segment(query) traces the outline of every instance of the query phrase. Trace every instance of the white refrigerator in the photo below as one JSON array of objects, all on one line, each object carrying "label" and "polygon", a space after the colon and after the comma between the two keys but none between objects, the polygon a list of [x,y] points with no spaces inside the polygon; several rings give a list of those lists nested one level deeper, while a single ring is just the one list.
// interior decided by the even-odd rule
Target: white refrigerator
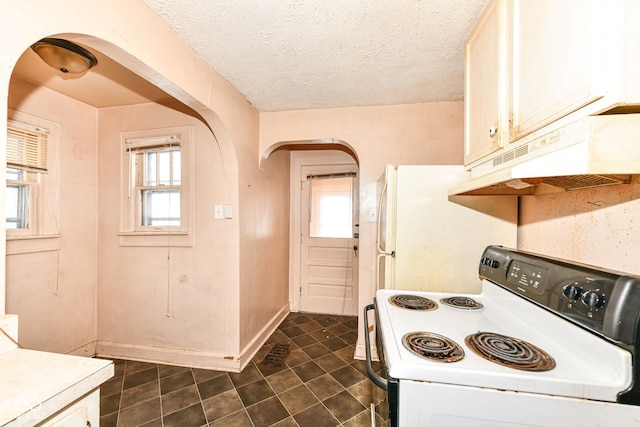
[{"label": "white refrigerator", "polygon": [[481,287],[478,272],[479,259],[487,245],[502,245],[515,248],[517,241],[517,196],[448,196],[448,188],[468,179],[468,173],[463,166],[451,165],[387,165],[384,173],[378,181],[378,218],[377,241],[378,254],[376,274],[377,288],[422,291],[459,293],[480,293]]}]

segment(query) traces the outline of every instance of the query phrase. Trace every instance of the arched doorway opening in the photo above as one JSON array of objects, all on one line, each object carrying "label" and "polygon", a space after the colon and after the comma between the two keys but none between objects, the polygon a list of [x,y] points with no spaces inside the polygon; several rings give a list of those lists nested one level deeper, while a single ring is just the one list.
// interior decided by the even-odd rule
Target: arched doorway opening
[{"label": "arched doorway opening", "polygon": [[[40,216],[31,221],[35,234],[27,237],[9,235],[7,241],[6,310],[20,316],[21,343],[28,348],[61,353],[168,360],[159,343],[174,353],[173,348],[197,350],[204,354],[238,348],[236,336],[225,342],[226,348],[213,348],[233,327],[226,326],[238,317],[237,307],[225,303],[227,291],[198,287],[192,277],[207,278],[215,273],[229,277],[237,276],[237,263],[232,259],[238,252],[228,248],[237,244],[237,233],[225,224],[203,220],[209,213],[200,207],[222,202],[237,205],[237,167],[233,145],[216,115],[167,82],[162,89],[140,76],[153,74],[152,69],[141,73],[141,64],[114,46],[92,37],[75,35],[74,41],[90,49],[98,58],[99,65],[79,78],[62,78],[45,64],[27,47],[16,63],[9,84],[8,119],[56,130],[48,175],[34,178],[28,185],[40,184],[43,196],[31,206],[31,213],[40,208]],[[126,186],[131,155],[123,149],[128,133],[177,130],[183,128],[190,139],[192,164],[182,170],[182,192],[188,177],[191,181],[193,207],[181,214],[180,222],[201,223],[199,238],[188,230],[136,233],[122,228],[120,207],[132,198],[121,186]],[[228,254],[226,259],[195,265],[189,259],[206,258],[205,250]],[[198,238],[213,242],[204,249],[193,243]],[[194,183],[195,179],[209,184],[200,191]],[[187,317],[197,326],[184,324]],[[109,54],[120,57],[123,62],[115,61]],[[203,349],[202,341],[213,343]],[[238,283],[229,281],[230,289]]]},{"label": "arched doorway opening", "polygon": [[262,165],[271,153],[282,150],[290,150],[290,206],[289,295],[291,311],[344,315],[358,315],[359,259],[359,172],[357,157],[353,149],[345,142],[335,139],[313,140],[274,144],[264,155]]}]

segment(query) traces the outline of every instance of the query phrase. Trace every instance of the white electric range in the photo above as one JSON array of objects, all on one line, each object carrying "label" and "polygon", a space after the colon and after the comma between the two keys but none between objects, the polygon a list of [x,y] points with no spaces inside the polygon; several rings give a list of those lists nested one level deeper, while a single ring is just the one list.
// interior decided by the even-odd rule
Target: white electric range
[{"label": "white electric range", "polygon": [[640,425],[640,377],[637,358],[640,329],[640,278],[490,245],[480,259],[479,273],[482,280],[482,293],[470,295],[390,290],[378,290],[374,303],[365,309],[365,323],[368,328],[367,312],[375,308],[378,350],[383,366],[383,378],[374,372],[368,355],[369,376],[388,392],[390,426],[545,426]]}]

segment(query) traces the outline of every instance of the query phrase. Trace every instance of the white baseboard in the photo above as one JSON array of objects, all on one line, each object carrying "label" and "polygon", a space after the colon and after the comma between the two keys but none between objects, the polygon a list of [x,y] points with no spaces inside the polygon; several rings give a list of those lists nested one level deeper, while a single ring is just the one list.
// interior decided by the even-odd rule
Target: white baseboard
[{"label": "white baseboard", "polygon": [[242,370],[246,366],[282,322],[291,311],[288,303],[276,314],[254,338],[240,353],[240,365]]},{"label": "white baseboard", "polygon": [[[150,346],[120,343],[100,340],[94,343],[95,355],[99,357],[105,357],[173,365],[184,366],[233,372],[240,372],[250,361],[289,313],[289,303],[273,317],[244,349],[238,355],[232,355],[213,352],[189,350],[178,348]],[[89,348],[81,347],[70,354],[84,354]]]},{"label": "white baseboard", "polygon": [[73,350],[69,352],[66,354],[78,356],[92,357],[96,355],[96,341],[93,341],[81,346],[80,346]]},{"label": "white baseboard", "polygon": [[128,344],[104,341],[97,341],[96,346],[96,356],[101,357],[114,358],[180,366],[184,366],[233,372],[240,372],[240,361],[239,357],[213,352],[190,350],[175,348],[149,346]]}]

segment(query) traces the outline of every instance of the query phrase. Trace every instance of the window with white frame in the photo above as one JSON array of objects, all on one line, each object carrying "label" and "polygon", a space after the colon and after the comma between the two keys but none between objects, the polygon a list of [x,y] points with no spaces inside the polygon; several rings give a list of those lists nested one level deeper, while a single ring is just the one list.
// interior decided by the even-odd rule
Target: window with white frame
[{"label": "window with white frame", "polygon": [[127,139],[127,147],[131,160],[134,197],[136,215],[136,228],[141,229],[148,227],[161,228],[175,226],[180,226],[180,206],[181,163],[180,138],[177,134],[158,138]]},{"label": "window with white frame", "polygon": [[47,172],[48,168],[47,162],[48,156],[48,130],[25,123],[9,120],[7,124],[7,159],[5,213],[5,221],[9,236],[14,235],[28,235],[37,234],[36,205],[40,190],[40,174]]},{"label": "window with white frame", "polygon": [[29,197],[32,192],[30,190],[30,184],[26,177],[26,171],[20,169],[7,167],[6,176],[7,176],[6,189],[6,202],[5,206],[6,212],[6,227],[8,230],[27,229],[29,226]]},{"label": "window with white frame", "polygon": [[[126,198],[122,215],[121,244],[135,246],[159,245],[166,244],[163,239],[155,240],[154,236],[189,234],[191,209],[190,164],[190,145],[191,131],[190,126],[160,130],[123,133],[123,170],[127,172],[123,178],[123,194]],[[190,238],[178,238],[171,240],[172,245],[190,244]]]}]

